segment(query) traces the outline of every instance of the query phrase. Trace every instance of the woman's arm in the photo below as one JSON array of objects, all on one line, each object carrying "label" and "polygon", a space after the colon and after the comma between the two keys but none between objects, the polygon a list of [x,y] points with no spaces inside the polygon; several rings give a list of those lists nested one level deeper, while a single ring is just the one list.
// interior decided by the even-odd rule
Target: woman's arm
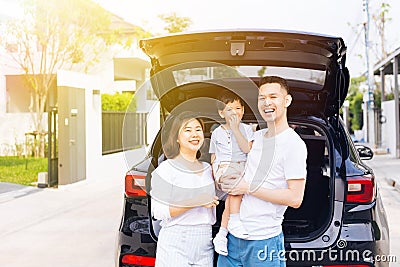
[{"label": "woman's arm", "polygon": [[171,217],[175,217],[180,215],[193,208],[195,207],[175,207],[169,206],[169,212]]},{"label": "woman's arm", "polygon": [[180,215],[196,207],[214,208],[215,207],[219,204],[218,197],[216,196],[214,196],[213,200],[209,203],[200,206],[184,207],[179,207],[169,206],[169,212],[171,217],[175,217]]}]

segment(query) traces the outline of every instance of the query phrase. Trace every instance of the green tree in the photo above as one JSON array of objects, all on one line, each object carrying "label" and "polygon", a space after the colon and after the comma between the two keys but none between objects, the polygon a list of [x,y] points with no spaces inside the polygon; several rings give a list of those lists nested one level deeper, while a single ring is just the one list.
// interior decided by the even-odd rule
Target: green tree
[{"label": "green tree", "polygon": [[352,131],[359,130],[362,128],[363,124],[363,113],[362,108],[363,98],[363,94],[359,91],[353,98],[349,105],[349,109],[352,117],[350,122],[351,124],[351,129]]},{"label": "green tree", "polygon": [[262,66],[257,72],[259,77],[263,77],[265,74],[265,72],[267,68],[266,66]]},{"label": "green tree", "polygon": [[173,33],[182,32],[188,29],[192,24],[192,20],[188,17],[182,17],[178,16],[175,12],[168,14],[160,14],[158,17],[166,23],[166,25],[163,29],[169,33]]},{"label": "green tree", "polygon": [[[374,106],[377,108],[381,108],[382,97],[380,88],[380,84],[376,84],[375,87],[376,88],[373,94],[374,96]],[[388,101],[394,99],[394,95],[391,91],[391,93],[386,93],[385,96],[385,101]]]},{"label": "green tree", "polygon": [[102,106],[102,110],[105,111],[118,111],[131,112],[135,112],[136,110],[136,100],[131,93],[117,93],[113,95],[107,94],[102,94],[101,96]]},{"label": "green tree", "polygon": [[91,66],[100,60],[100,56],[105,54],[110,45],[120,42],[118,29],[111,29],[111,14],[90,0],[23,0],[24,14],[23,19],[11,21],[8,27],[8,38],[14,40],[19,48],[19,52],[12,55],[25,74],[26,81],[31,90],[29,109],[32,115],[35,131],[40,135],[39,156],[44,156],[44,144],[45,130],[43,126],[43,115],[49,90],[54,83],[58,69],[71,69],[88,72]]},{"label": "green tree", "polygon": [[380,45],[381,49],[379,59],[381,60],[387,57],[388,54],[386,50],[385,40],[386,38],[385,33],[385,29],[386,23],[392,20],[388,15],[390,11],[391,7],[389,3],[386,3],[386,1],[383,1],[380,6],[376,13],[372,15],[372,18],[375,23],[375,26],[379,34],[380,40]]},{"label": "green tree", "polygon": [[363,95],[360,91],[359,88],[361,83],[366,81],[366,77],[364,76],[359,76],[361,77],[352,78],[350,83],[349,90],[348,94],[346,98],[349,102],[349,109],[351,120],[350,118],[351,129],[352,131],[361,129],[363,125],[363,115],[362,111]]}]

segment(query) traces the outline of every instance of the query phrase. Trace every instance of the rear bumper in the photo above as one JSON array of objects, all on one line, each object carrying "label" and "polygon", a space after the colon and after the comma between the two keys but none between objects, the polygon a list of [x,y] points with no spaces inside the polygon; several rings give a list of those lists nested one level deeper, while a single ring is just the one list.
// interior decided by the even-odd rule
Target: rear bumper
[{"label": "rear bumper", "polygon": [[156,244],[149,234],[133,233],[131,237],[119,231],[118,236],[115,261],[115,267],[130,267],[136,265],[126,265],[122,264],[122,259],[124,255],[134,255],[138,256],[151,257],[155,258],[156,252]]}]

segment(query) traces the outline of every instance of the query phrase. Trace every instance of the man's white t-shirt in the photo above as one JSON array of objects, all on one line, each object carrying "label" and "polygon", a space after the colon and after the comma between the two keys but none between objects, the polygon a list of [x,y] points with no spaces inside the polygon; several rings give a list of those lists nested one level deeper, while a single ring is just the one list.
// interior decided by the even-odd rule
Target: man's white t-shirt
[{"label": "man's white t-shirt", "polygon": [[[217,167],[220,162],[245,162],[247,158],[247,154],[241,150],[235,137],[232,130],[226,130],[221,125],[212,132],[210,144],[209,153],[215,153],[215,160],[212,164]],[[241,123],[239,125],[239,129],[245,139],[249,142],[253,141],[254,137],[253,127],[247,124]]]},{"label": "man's white t-shirt", "polygon": [[[287,180],[292,179],[306,179],[306,167],[307,149],[304,142],[293,129],[290,128],[275,136],[270,138],[264,137],[268,129],[263,129],[255,132],[253,145],[251,150],[247,156],[247,161],[245,171],[243,178],[250,183],[250,189],[254,190],[259,187],[274,189],[281,189],[288,188]],[[260,199],[251,195],[243,195],[240,211],[240,218],[246,230],[248,231],[250,240],[260,240],[270,238],[276,236],[282,232],[282,223],[284,214],[287,206],[275,204]]]}]

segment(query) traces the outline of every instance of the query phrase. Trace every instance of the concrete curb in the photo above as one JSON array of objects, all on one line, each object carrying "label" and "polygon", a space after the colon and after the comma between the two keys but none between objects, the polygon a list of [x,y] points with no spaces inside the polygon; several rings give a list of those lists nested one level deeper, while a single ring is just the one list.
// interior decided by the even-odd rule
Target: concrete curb
[{"label": "concrete curb", "polygon": [[34,193],[42,191],[42,190],[36,187],[31,187],[30,186],[17,190],[15,190],[7,192],[0,194],[0,204],[18,198]]}]

